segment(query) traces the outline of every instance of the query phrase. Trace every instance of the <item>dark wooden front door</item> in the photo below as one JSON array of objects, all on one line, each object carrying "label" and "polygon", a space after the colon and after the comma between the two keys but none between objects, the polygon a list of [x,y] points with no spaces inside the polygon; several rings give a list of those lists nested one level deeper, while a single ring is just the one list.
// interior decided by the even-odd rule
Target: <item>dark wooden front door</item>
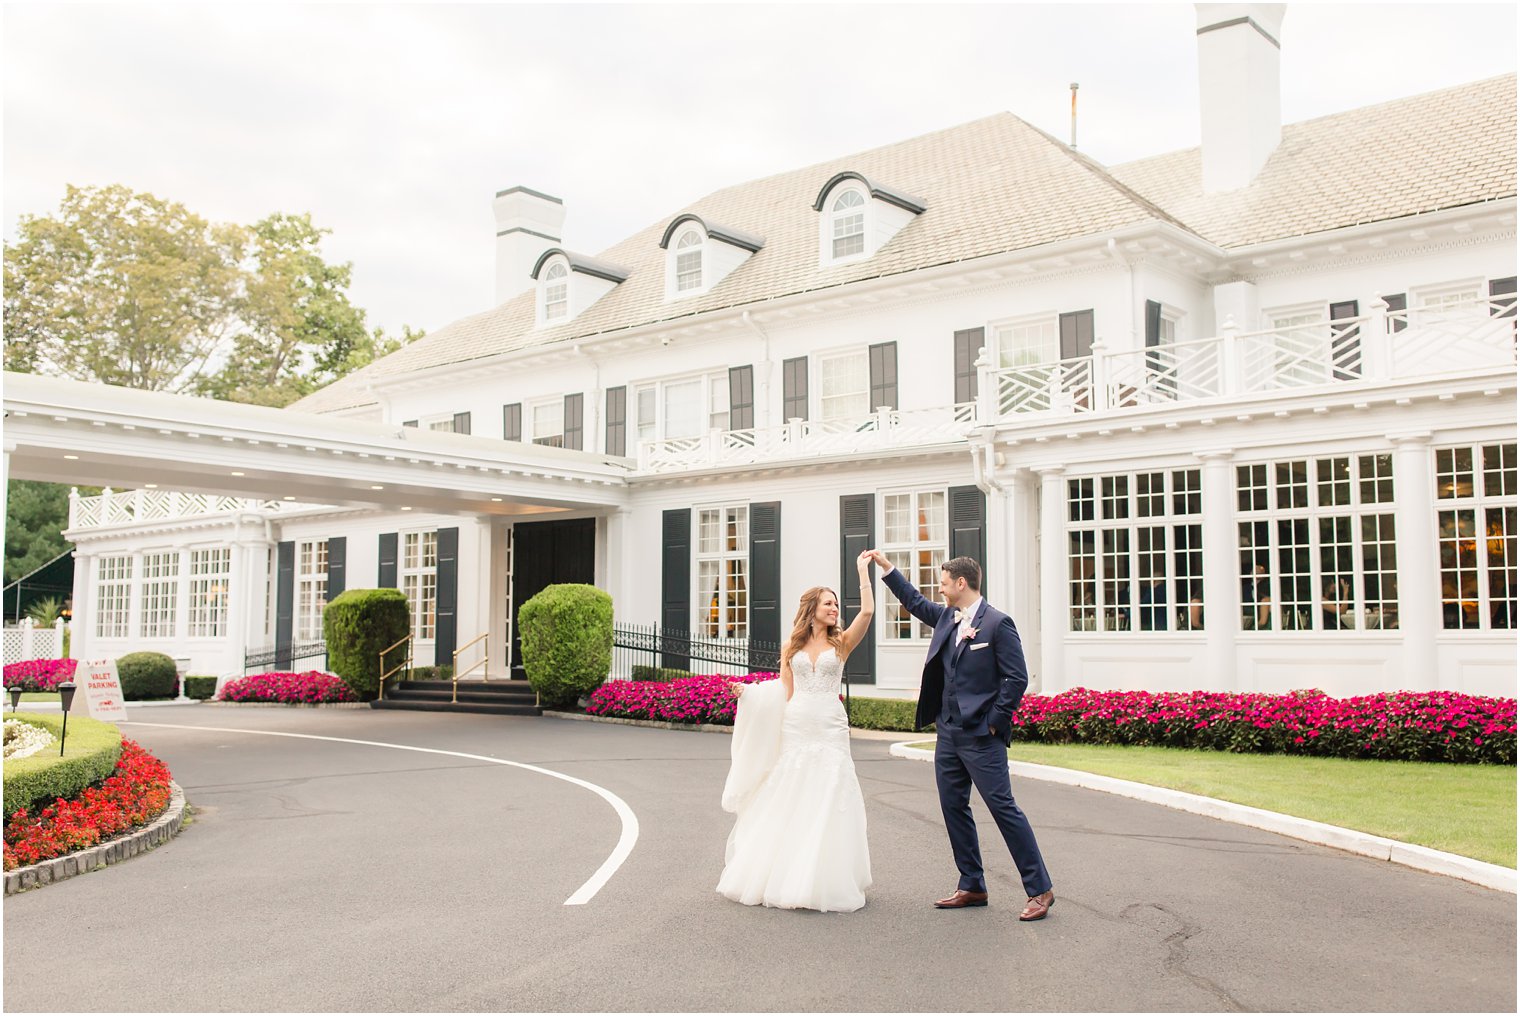
[{"label": "dark wooden front door", "polygon": [[522,678],[518,614],[522,604],[549,585],[564,583],[594,584],[596,519],[581,519],[520,523],[514,525],[513,544],[513,573],[510,578],[512,589],[512,640],[510,661],[513,678]]}]

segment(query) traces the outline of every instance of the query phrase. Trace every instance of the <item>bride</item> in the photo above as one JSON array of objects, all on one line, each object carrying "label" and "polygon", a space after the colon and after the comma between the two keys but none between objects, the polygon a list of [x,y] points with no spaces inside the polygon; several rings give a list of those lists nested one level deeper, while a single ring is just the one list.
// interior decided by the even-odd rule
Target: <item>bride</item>
[{"label": "bride", "polygon": [[862,608],[848,629],[841,630],[838,596],[824,586],[804,591],[781,661],[780,680],[751,685],[731,685],[739,700],[732,748],[733,764],[723,793],[723,808],[738,815],[726,847],[726,864],[716,891],[746,905],[847,912],[862,908],[871,879],[864,804],[850,752],[848,720],[839,696],[845,659],[866,634],[874,608],[868,553],[857,558]]}]

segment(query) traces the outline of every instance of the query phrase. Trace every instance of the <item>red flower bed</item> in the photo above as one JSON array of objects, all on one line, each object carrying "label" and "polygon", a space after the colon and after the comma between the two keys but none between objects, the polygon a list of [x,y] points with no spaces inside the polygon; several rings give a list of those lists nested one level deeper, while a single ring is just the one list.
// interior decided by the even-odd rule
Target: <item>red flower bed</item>
[{"label": "red flower bed", "polygon": [[8,689],[19,685],[24,692],[52,692],[62,682],[72,680],[77,664],[75,659],[37,659],[5,665],[3,672],[4,687]]},{"label": "red flower bed", "polygon": [[1247,694],[1214,692],[1156,693],[1140,691],[1094,691],[1078,688],[1052,696],[1026,695],[1013,719],[1015,739],[1034,742],[1150,745],[1259,753],[1277,753],[1391,760],[1516,764],[1516,700],[1442,692],[1392,692],[1338,700],[1315,690],[1276,694]]},{"label": "red flower bed", "polygon": [[663,682],[645,681],[608,681],[590,693],[586,712],[591,715],[654,720],[698,724],[733,724],[737,700],[729,689],[729,683],[756,683],[777,678],[775,673],[752,673],[743,676],[703,675]]},{"label": "red flower bed", "polygon": [[89,847],[154,820],[167,808],[170,797],[170,773],[164,763],[127,738],[123,740],[123,751],[112,774],[98,786],[85,788],[76,798],[56,799],[34,817],[25,809],[18,809],[4,825],[4,869],[8,870],[61,856]]},{"label": "red flower bed", "polygon": [[316,670],[304,672],[275,672],[252,675],[229,682],[222,689],[219,700],[233,702],[320,703],[351,702],[359,701],[351,689],[339,678],[332,674]]}]

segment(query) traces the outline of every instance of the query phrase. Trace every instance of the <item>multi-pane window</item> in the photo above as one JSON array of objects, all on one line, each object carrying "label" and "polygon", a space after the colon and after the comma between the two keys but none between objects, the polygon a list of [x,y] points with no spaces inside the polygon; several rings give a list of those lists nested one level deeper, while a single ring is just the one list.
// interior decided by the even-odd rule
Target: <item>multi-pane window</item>
[{"label": "multi-pane window", "polygon": [[178,550],[158,553],[148,553],[143,556],[142,578],[143,582],[143,606],[140,626],[141,636],[145,638],[172,638],[175,634],[179,586],[180,556]]},{"label": "multi-pane window", "polygon": [[687,231],[677,242],[675,260],[677,293],[701,289],[703,276],[703,239],[697,231]]},{"label": "multi-pane window", "polygon": [[554,320],[565,316],[568,308],[568,269],[561,263],[557,262],[550,265],[545,274],[545,281],[543,289],[544,309],[544,320]]},{"label": "multi-pane window", "polygon": [[413,639],[420,640],[434,640],[436,629],[437,567],[437,531],[403,533],[403,542],[401,568],[401,588],[407,599],[411,613],[411,624]]},{"label": "multi-pane window", "polygon": [[708,375],[699,375],[646,384],[635,389],[635,400],[638,441],[686,439],[699,437],[710,429],[727,430],[729,426],[729,405],[728,376],[725,371]]},{"label": "multi-pane window", "polygon": [[704,637],[742,639],[748,636],[749,603],[748,598],[748,505],[698,509],[697,514],[697,594],[695,598],[697,632]]},{"label": "multi-pane window", "polygon": [[295,631],[294,638],[299,642],[317,641],[322,638],[322,616],[326,603],[328,560],[328,540],[299,541],[297,548],[297,585]]},{"label": "multi-pane window", "polygon": [[1334,631],[1392,629],[1399,627],[1395,530],[1393,457],[1390,452],[1300,459],[1237,466],[1237,498],[1243,628],[1252,630]]},{"label": "multi-pane window", "polygon": [[[940,566],[949,558],[948,550],[949,540],[946,492],[942,489],[886,494],[882,496],[883,539],[881,547],[891,563],[931,601],[939,599]],[[930,638],[933,629],[916,619],[894,597],[887,605],[884,638],[896,640]]]},{"label": "multi-pane window", "polygon": [[1076,478],[1067,480],[1067,522],[1069,627],[1074,631],[1192,631],[1204,627],[1201,470],[1194,468]]},{"label": "multi-pane window", "polygon": [[867,416],[870,412],[870,374],[867,351],[863,351],[820,358],[821,391],[820,406],[821,421],[846,420]]},{"label": "multi-pane window", "polygon": [[993,344],[997,353],[997,367],[1004,368],[1052,363],[1061,359],[1057,317],[1050,316],[1039,318],[993,325]]},{"label": "multi-pane window", "polygon": [[636,413],[637,441],[642,442],[657,439],[657,389],[653,386],[647,386],[639,389],[636,393]]},{"label": "multi-pane window", "polygon": [[190,551],[189,575],[188,634],[192,638],[225,636],[231,569],[231,549],[224,547]]},{"label": "multi-pane window", "polygon": [[98,563],[96,590],[96,636],[103,638],[125,638],[129,636],[129,617],[132,588],[133,559],[129,555],[101,557]]},{"label": "multi-pane window", "polygon": [[536,444],[557,447],[564,447],[564,402],[561,398],[537,404],[531,407],[532,442]]},{"label": "multi-pane window", "polygon": [[1516,444],[1512,442],[1436,449],[1436,486],[1443,628],[1513,630],[1516,626]]},{"label": "multi-pane window", "polygon": [[865,200],[861,193],[853,189],[842,192],[834,201],[832,207],[832,256],[837,259],[860,253],[865,250]]}]

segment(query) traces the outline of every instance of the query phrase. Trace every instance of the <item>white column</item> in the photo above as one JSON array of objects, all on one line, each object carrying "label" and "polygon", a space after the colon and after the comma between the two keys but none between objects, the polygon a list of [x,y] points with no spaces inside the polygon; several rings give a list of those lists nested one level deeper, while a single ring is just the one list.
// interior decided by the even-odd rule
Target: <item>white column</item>
[{"label": "white column", "polygon": [[95,560],[93,555],[76,549],[74,553],[74,570],[70,646],[70,656],[77,660],[87,659],[94,637],[94,617],[96,606],[93,593]]},{"label": "white column", "polygon": [[[1042,607],[1039,601],[1039,573],[1038,490],[1028,470],[1015,469],[1005,482],[1003,500],[1007,508],[1000,522],[1007,534],[1006,550],[998,565],[1006,571],[1006,608],[1019,628],[1027,661],[1039,658],[1043,642],[1041,633]],[[1029,692],[1039,691],[1040,682],[1032,673]]]},{"label": "white column", "polygon": [[1040,595],[1041,602],[1040,631],[1041,636],[1038,659],[1028,660],[1032,673],[1031,686],[1037,685],[1043,694],[1051,694],[1066,689],[1066,678],[1064,664],[1064,635],[1068,625],[1065,539],[1065,514],[1066,510],[1064,464],[1031,467],[1031,472],[1040,477],[1040,510],[1038,526],[1041,568]]},{"label": "white column", "polygon": [[510,589],[510,566],[508,558],[508,544],[510,533],[507,522],[499,518],[489,517],[480,520],[483,527],[489,529],[488,552],[482,552],[479,559],[486,563],[481,585],[485,592],[482,602],[488,604],[488,614],[480,630],[489,631],[490,657],[486,670],[490,680],[504,680],[510,677],[508,665],[508,597]]},{"label": "white column", "polygon": [[232,546],[228,609],[227,614],[228,629],[225,643],[223,672],[241,674],[244,655],[249,649],[266,647],[268,638],[266,611],[267,586],[269,578],[269,552],[274,543],[273,538],[265,539],[262,533],[256,537],[240,536]]},{"label": "white column", "polygon": [[5,533],[8,520],[8,487],[11,476],[10,460],[12,451],[17,447],[14,442],[6,441],[3,445],[3,472],[0,472],[0,543],[3,543]]},{"label": "white column", "polygon": [[1238,575],[1238,543],[1235,527],[1235,491],[1232,474],[1233,449],[1221,449],[1197,453],[1202,462],[1203,554],[1203,590],[1206,645],[1204,660],[1204,683],[1209,690],[1230,691],[1238,688],[1236,634],[1240,626],[1241,608]]},{"label": "white column", "polygon": [[1437,556],[1437,536],[1433,512],[1434,482],[1428,432],[1388,436],[1396,445],[1394,469],[1395,519],[1399,597],[1399,622],[1403,640],[1401,687],[1412,689],[1430,688],[1438,678],[1437,638],[1441,629],[1440,580]]},{"label": "white column", "polygon": [[[467,669],[485,656],[487,666],[470,674],[470,680],[503,676],[495,672],[492,663],[498,657],[504,625],[497,620],[500,601],[493,598],[493,586],[496,534],[494,516],[476,516],[474,521],[476,549],[468,563],[462,554],[456,563],[457,571],[456,617],[457,623],[456,648],[461,647],[483,633],[488,634],[485,643],[472,646],[460,656],[461,670]],[[473,567],[473,575],[466,571]]]}]

